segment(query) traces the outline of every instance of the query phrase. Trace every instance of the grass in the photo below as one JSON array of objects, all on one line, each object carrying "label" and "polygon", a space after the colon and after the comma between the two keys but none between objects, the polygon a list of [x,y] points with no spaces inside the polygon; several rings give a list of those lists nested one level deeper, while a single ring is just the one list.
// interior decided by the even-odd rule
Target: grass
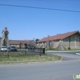
[{"label": "grass", "polygon": [[[50,54],[41,55],[41,56],[40,55],[35,55],[35,54],[34,55],[26,55],[26,56],[25,55],[19,55],[19,52],[13,52],[13,53],[9,53],[10,55],[9,57],[7,55],[2,55],[0,56],[0,64],[14,64],[14,63],[46,62],[46,61],[58,61],[58,60],[61,60],[61,57],[60,56],[52,55]],[[14,54],[18,54],[18,56],[15,55]],[[7,53],[6,54],[7,54]],[[13,55],[12,54],[13,54]]]},{"label": "grass", "polygon": [[80,49],[69,49],[63,50],[59,50],[52,48],[54,49],[46,49],[46,51],[75,51],[80,50]]}]

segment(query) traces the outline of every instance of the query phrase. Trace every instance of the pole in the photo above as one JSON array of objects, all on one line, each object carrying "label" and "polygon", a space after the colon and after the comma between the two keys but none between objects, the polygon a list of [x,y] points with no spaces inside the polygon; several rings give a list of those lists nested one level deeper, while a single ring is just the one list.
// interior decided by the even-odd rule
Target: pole
[{"label": "pole", "polygon": [[26,55],[26,43],[25,45],[25,57]]}]

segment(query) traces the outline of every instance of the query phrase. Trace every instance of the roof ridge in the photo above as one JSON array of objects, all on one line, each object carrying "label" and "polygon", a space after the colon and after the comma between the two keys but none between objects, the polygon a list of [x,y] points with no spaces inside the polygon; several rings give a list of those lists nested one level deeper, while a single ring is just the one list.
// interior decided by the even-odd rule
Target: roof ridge
[{"label": "roof ridge", "polygon": [[[59,34],[51,36],[50,36],[50,40],[57,40],[66,38],[66,37],[71,35],[77,32],[79,32],[79,30],[74,30],[76,31],[72,31]],[[49,39],[48,35],[46,38],[43,38],[37,42],[46,41]]]},{"label": "roof ridge", "polygon": [[[67,32],[58,34],[59,35],[70,33],[74,32],[78,32],[80,30],[75,30],[77,31],[73,31],[69,32],[71,31]],[[57,35],[52,35],[55,36]]]}]

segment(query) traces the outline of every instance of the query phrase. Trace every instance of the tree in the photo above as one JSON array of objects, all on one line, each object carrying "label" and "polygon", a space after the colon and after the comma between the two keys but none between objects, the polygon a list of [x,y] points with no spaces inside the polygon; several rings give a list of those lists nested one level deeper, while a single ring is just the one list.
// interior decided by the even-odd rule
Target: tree
[{"label": "tree", "polygon": [[21,48],[22,43],[20,43],[19,48],[20,46],[20,50]]},{"label": "tree", "polygon": [[25,48],[29,48],[28,47],[27,43],[24,44]]},{"label": "tree", "polygon": [[38,37],[35,41],[37,41],[35,42],[39,41]]}]

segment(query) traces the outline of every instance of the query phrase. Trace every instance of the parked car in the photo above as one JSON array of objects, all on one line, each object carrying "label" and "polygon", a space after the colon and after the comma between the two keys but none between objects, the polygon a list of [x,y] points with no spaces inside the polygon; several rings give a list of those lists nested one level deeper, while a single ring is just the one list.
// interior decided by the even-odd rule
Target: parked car
[{"label": "parked car", "polygon": [[6,46],[2,46],[0,50],[3,51],[8,51],[7,47]]},{"label": "parked car", "polygon": [[11,46],[10,49],[10,51],[17,51],[17,48],[15,46]]}]

